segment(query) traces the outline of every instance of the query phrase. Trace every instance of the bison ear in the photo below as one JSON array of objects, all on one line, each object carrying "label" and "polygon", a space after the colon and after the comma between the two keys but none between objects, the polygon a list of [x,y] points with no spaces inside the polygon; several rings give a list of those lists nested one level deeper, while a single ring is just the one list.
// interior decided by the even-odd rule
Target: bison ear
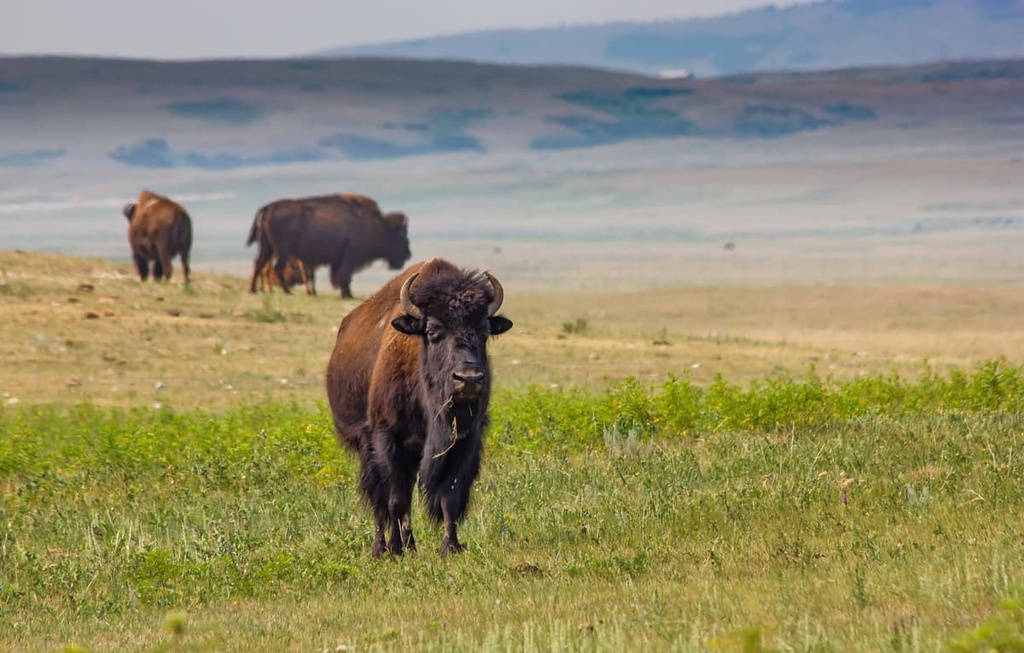
[{"label": "bison ear", "polygon": [[405,314],[392,320],[391,325],[398,331],[405,334],[417,336],[425,334],[425,320]]},{"label": "bison ear", "polygon": [[512,321],[500,315],[498,316],[492,316],[488,318],[489,326],[491,335],[498,335],[509,331],[513,325]]}]

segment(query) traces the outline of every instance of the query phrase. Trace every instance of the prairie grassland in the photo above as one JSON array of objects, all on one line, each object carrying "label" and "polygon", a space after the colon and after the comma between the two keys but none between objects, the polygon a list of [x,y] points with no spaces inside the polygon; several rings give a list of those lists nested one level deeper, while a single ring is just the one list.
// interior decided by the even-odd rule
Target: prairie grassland
[{"label": "prairie grassland", "polygon": [[370,516],[355,492],[357,465],[336,443],[323,399],[321,374],[339,318],[355,304],[330,297],[250,297],[239,277],[198,275],[193,286],[139,284],[126,267],[95,260],[8,252],[0,254],[0,299],[6,328],[0,355],[0,650],[708,650],[969,650],[1024,645],[1021,449],[1024,444],[1024,372],[1019,290],[891,287],[690,288],[633,293],[524,294],[507,287],[507,312],[517,327],[492,347],[499,380],[483,469],[462,535],[469,548],[463,556],[439,557],[439,532],[413,507],[420,552],[397,560],[369,558]]},{"label": "prairie grassland", "polygon": [[[880,650],[935,650],[951,642],[992,645],[992,629],[1018,647],[1024,640],[1019,603],[1024,569],[1021,540],[1024,372],[995,363],[957,383],[909,384],[883,379],[822,388],[814,400],[838,410],[831,416],[810,411],[802,427],[763,426],[806,408],[806,387],[792,381],[751,393],[734,388],[659,403],[658,394],[624,398],[614,391],[580,404],[512,402],[497,411],[484,468],[462,536],[470,549],[462,556],[440,558],[438,530],[414,513],[420,551],[397,560],[369,558],[370,518],[354,492],[356,465],[335,443],[326,413],[274,402],[222,412],[16,406],[0,408],[0,474],[3,480],[0,611],[6,625],[0,646],[14,650],[54,650],[71,643],[89,650]],[[716,420],[723,407],[761,422]],[[690,434],[674,427],[694,413],[702,415]]]}]

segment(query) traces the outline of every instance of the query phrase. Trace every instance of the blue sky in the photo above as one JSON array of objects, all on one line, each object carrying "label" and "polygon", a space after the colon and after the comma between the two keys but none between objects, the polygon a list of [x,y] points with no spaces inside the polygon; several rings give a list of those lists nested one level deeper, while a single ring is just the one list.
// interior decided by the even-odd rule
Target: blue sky
[{"label": "blue sky", "polygon": [[0,30],[0,54],[66,54],[168,59],[190,59],[216,57],[268,57],[301,55],[331,47],[375,43],[494,28],[533,27],[634,20],[641,21],[715,15],[768,4],[785,6],[809,0],[525,0],[495,3],[478,0],[376,0],[369,2],[326,0],[290,0],[283,2],[255,0],[4,0]]}]

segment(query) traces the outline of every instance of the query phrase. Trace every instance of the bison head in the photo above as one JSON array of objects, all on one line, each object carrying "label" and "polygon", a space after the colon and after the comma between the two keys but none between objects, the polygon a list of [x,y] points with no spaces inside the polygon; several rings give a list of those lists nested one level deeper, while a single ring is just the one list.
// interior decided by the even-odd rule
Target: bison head
[{"label": "bison head", "polygon": [[390,212],[383,215],[383,220],[388,232],[385,244],[385,252],[384,257],[391,269],[402,269],[411,256],[407,231],[408,220],[404,213],[398,212]]},{"label": "bison head", "polygon": [[134,202],[129,202],[124,205],[122,212],[130,223],[133,218],[138,205]]},{"label": "bison head", "polygon": [[403,314],[391,321],[392,327],[403,333],[419,337],[421,342],[421,381],[430,398],[442,405],[449,404],[451,416],[458,419],[461,431],[472,423],[474,417],[482,412],[489,396],[490,383],[486,347],[488,337],[506,332],[513,326],[511,320],[496,314],[503,300],[503,288],[494,276],[487,272],[481,275],[443,270],[417,284],[418,272],[409,277],[401,288],[400,299]]}]

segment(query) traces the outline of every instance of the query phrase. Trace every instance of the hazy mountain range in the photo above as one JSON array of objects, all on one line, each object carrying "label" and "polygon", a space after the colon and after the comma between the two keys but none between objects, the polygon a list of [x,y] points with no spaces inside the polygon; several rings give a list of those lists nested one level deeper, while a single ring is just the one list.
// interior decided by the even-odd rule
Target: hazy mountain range
[{"label": "hazy mountain range", "polygon": [[106,167],[228,169],[311,162],[384,160],[439,154],[470,156],[567,151],[639,142],[666,141],[677,143],[680,152],[711,150],[731,141],[779,141],[798,136],[817,138],[827,151],[837,139],[855,142],[869,135],[885,142],[938,142],[952,131],[975,142],[1020,143],[1024,124],[1024,60],[942,64],[914,67],[849,69],[827,72],[746,74],[717,79],[664,80],[597,69],[374,59],[174,62],[57,58],[0,58],[0,168],[65,167]]},{"label": "hazy mountain range", "polygon": [[700,76],[724,75],[750,71],[781,70],[819,70],[858,66],[897,65],[956,60],[1024,57],[1024,0],[833,0],[778,9],[769,7],[710,18],[643,23],[625,23],[533,29],[491,30],[369,46],[339,48],[320,53],[316,56],[386,56],[505,63],[582,65],[654,74],[686,70]]}]

